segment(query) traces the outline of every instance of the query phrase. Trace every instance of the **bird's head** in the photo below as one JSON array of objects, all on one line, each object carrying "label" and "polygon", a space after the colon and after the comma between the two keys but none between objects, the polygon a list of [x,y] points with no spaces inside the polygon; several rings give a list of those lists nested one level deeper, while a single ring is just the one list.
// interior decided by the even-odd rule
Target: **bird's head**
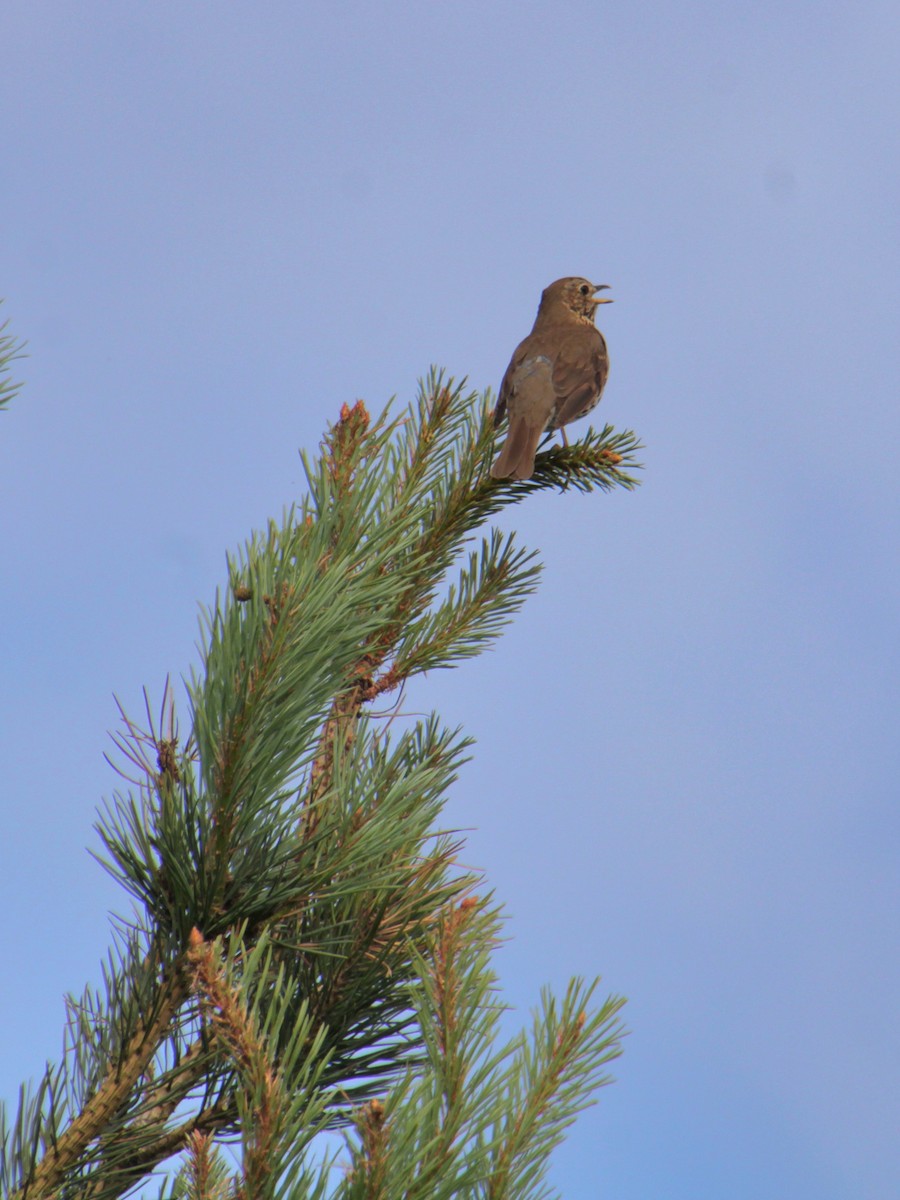
[{"label": "bird's head", "polygon": [[554,282],[543,290],[540,311],[554,313],[569,312],[582,319],[593,321],[597,309],[600,304],[613,302],[612,298],[595,296],[597,292],[607,290],[609,286],[605,284],[597,285],[582,277],[565,277]]}]

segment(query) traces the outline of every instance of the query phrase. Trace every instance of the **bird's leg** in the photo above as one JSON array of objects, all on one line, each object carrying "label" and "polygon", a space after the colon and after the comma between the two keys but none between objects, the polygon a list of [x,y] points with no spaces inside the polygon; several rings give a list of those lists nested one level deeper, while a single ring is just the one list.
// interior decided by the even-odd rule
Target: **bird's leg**
[{"label": "bird's leg", "polygon": [[559,432],[561,436],[563,447],[568,448],[569,444],[567,436],[564,427],[558,427],[560,429],[547,431],[543,440],[538,448],[542,449],[551,441],[555,432]]}]

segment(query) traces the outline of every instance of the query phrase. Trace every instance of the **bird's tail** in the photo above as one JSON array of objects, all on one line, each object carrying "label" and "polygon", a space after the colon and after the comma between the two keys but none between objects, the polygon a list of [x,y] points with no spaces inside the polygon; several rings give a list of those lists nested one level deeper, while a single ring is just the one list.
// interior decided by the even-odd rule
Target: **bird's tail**
[{"label": "bird's tail", "polygon": [[491,477],[499,479],[505,478],[528,479],[533,475],[536,451],[545,427],[542,423],[530,424],[523,417],[512,419],[507,438],[497,459],[490,470]]}]

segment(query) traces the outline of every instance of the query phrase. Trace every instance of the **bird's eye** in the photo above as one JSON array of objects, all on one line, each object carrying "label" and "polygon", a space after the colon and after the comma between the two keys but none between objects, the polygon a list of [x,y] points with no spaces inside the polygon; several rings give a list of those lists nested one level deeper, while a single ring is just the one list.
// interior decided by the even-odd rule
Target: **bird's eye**
[{"label": "bird's eye", "polygon": [[582,284],[579,289],[580,293],[585,296],[589,295],[591,291],[590,287],[586,284]]}]

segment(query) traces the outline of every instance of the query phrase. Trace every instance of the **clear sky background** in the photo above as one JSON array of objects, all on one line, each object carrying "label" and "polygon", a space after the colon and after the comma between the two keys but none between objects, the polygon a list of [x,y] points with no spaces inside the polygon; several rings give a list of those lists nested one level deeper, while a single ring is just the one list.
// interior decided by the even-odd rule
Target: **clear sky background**
[{"label": "clear sky background", "polygon": [[893,1200],[900,1190],[898,1008],[898,534],[900,211],[899,7],[891,2],[628,3],[80,3],[7,0],[0,18],[0,293],[15,333],[29,341],[24,393],[0,420],[1,1095],[59,1053],[63,992],[95,976],[119,893],[87,854],[96,804],[115,784],[101,756],[116,720],[113,691],[131,711],[195,663],[196,609],[225,580],[224,555],[302,491],[298,447],[313,448],[343,401],[409,400],[431,362],[494,389],[548,282],[571,272],[611,284],[616,303],[600,311],[613,366],[598,420],[636,429],[644,442],[644,484],[634,495],[533,497],[502,517],[545,562],[542,587],[491,654],[428,680],[416,697],[477,738],[475,756],[448,800],[447,823],[471,828],[467,851],[508,906],[510,940],[496,957],[506,996],[523,1021],[542,984],[601,972],[609,990],[627,994],[630,1035],[615,1084],[579,1122],[554,1160],[553,1181],[568,1199]]}]

